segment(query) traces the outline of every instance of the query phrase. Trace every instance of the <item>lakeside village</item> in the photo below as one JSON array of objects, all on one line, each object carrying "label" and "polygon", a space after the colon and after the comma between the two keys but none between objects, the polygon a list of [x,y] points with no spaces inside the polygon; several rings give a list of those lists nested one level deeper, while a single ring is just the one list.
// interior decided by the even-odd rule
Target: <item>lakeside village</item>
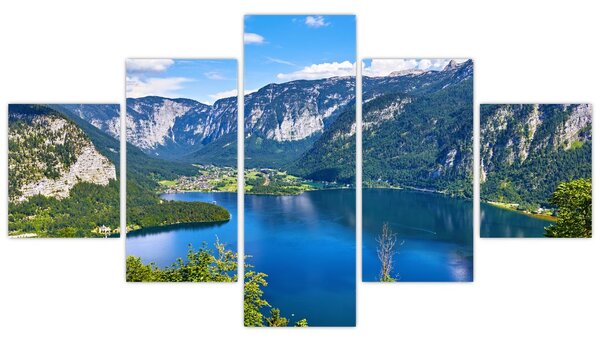
[{"label": "lakeside village", "polygon": [[[343,188],[351,188],[351,185],[341,184],[334,182],[316,182],[291,175],[284,171],[267,168],[253,168],[245,170],[245,192],[252,194],[291,195],[299,194],[305,191],[326,189]],[[222,167],[211,165],[195,165],[198,169],[198,174],[194,176],[182,176],[174,180],[165,180],[159,181],[160,188],[158,192],[165,193],[194,192],[236,192],[237,188],[237,168],[231,167]]]}]

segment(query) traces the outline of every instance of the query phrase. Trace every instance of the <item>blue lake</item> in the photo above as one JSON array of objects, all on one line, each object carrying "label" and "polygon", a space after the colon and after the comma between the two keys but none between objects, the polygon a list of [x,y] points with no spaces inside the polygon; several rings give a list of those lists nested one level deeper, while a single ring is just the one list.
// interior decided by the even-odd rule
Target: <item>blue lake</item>
[{"label": "blue lake", "polygon": [[537,218],[517,212],[503,209],[484,203],[480,203],[480,210],[481,216],[480,231],[481,237],[544,237],[544,228],[554,223],[553,222]]},{"label": "blue lake", "polygon": [[247,260],[256,270],[268,274],[268,286],[264,289],[266,298],[272,306],[281,309],[282,315],[294,321],[305,317],[311,326],[353,326],[355,322],[356,294],[355,255],[355,190],[327,190],[308,192],[294,196],[273,196],[245,195],[245,253],[253,257]]},{"label": "blue lake", "polygon": [[154,262],[160,267],[170,266],[178,258],[185,258],[190,244],[197,250],[204,243],[214,250],[214,245],[217,235],[221,242],[227,244],[227,248],[237,251],[237,226],[238,222],[237,211],[237,193],[211,193],[189,192],[188,193],[166,194],[160,195],[163,199],[168,200],[214,202],[226,208],[231,213],[231,221],[222,223],[190,224],[169,226],[145,229],[127,233],[126,250],[127,255],[131,255],[141,257],[142,261],[146,263]]},{"label": "blue lake", "polygon": [[397,242],[392,275],[399,281],[412,282],[440,282],[473,281],[473,222],[472,201],[447,197],[439,194],[391,189],[363,189],[363,281],[379,281],[380,265],[377,255],[377,239],[381,232],[383,225],[387,223],[391,231],[396,234]]},{"label": "blue lake", "polygon": [[[264,287],[264,298],[293,323],[305,317],[311,326],[351,326],[355,324],[356,292],[355,279],[355,190],[330,190],[309,192],[294,196],[245,195],[245,254],[251,256],[246,262],[254,266],[253,270],[267,273],[268,286]],[[225,223],[184,225],[143,230],[130,233],[127,237],[127,255],[140,256],[145,263],[154,262],[160,266],[167,266],[180,257],[185,257],[189,243],[197,248],[204,242],[212,244],[217,236],[236,250],[237,238],[237,208],[236,195],[232,193],[180,193],[162,195],[164,199],[174,200],[214,202],[228,209],[232,215],[232,221]]]}]

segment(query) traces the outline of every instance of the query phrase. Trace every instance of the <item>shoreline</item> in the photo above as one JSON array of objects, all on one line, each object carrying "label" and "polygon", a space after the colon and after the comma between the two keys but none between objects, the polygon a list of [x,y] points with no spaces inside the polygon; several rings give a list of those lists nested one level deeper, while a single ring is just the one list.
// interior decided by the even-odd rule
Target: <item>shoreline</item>
[{"label": "shoreline", "polygon": [[184,222],[173,223],[169,224],[149,226],[149,227],[130,228],[127,225],[125,234],[126,236],[130,233],[137,232],[143,230],[163,229],[171,227],[176,227],[184,225],[192,225],[196,224],[200,225],[215,224],[223,224],[227,223],[231,221],[231,213],[229,219],[225,220],[209,221]]},{"label": "shoreline", "polygon": [[421,188],[408,186],[366,186],[368,187],[363,186],[363,189],[380,189],[401,190],[425,193],[442,195],[448,197],[452,198],[461,199],[473,200],[473,198],[462,195],[455,195],[445,191],[436,190],[432,189]]},{"label": "shoreline", "polygon": [[558,218],[550,215],[538,214],[522,211],[515,208],[510,204],[494,201],[486,201],[482,200],[481,202],[485,203],[494,207],[518,213],[527,216],[534,218],[548,221],[553,222],[557,222]]}]

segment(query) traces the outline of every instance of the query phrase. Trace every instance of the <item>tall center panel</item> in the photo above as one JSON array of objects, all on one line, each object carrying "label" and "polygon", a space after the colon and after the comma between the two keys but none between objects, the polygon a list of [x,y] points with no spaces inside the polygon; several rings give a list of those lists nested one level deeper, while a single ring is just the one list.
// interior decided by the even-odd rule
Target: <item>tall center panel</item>
[{"label": "tall center panel", "polygon": [[251,15],[244,18],[244,163],[245,167],[244,232],[245,271],[244,288],[244,324],[249,327],[276,326],[354,326],[356,321],[356,276],[355,147],[356,17],[352,15]]}]

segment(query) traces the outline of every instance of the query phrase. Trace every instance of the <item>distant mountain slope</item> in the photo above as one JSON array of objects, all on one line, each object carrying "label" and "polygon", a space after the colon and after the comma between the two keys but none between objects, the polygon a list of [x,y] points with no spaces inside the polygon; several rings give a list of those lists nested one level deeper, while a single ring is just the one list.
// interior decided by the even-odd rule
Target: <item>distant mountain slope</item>
[{"label": "distant mountain slope", "polygon": [[513,105],[481,105],[480,115],[481,139],[481,199],[488,200],[524,204],[535,208],[540,205],[548,205],[548,199],[559,182],[582,178],[591,178],[592,122],[592,106],[588,104],[569,104],[561,105],[515,104]]},{"label": "distant mountain slope", "polygon": [[49,106],[59,111],[68,112],[79,117],[99,129],[115,138],[119,139],[120,133],[120,104],[55,104]]},{"label": "distant mountain slope", "polygon": [[237,98],[233,97],[219,100],[211,106],[189,99],[172,99],[154,96],[127,99],[127,141],[149,154],[167,159],[178,159],[184,156],[190,156],[191,153],[200,149],[223,136],[237,131]]},{"label": "distant mountain slope", "polygon": [[10,105],[9,111],[9,198],[15,202],[22,202],[35,195],[42,195],[59,199],[67,197],[71,189],[78,183],[86,182],[106,186],[112,180],[116,180],[116,167],[109,159],[100,153],[82,129],[62,114],[44,106]]}]

